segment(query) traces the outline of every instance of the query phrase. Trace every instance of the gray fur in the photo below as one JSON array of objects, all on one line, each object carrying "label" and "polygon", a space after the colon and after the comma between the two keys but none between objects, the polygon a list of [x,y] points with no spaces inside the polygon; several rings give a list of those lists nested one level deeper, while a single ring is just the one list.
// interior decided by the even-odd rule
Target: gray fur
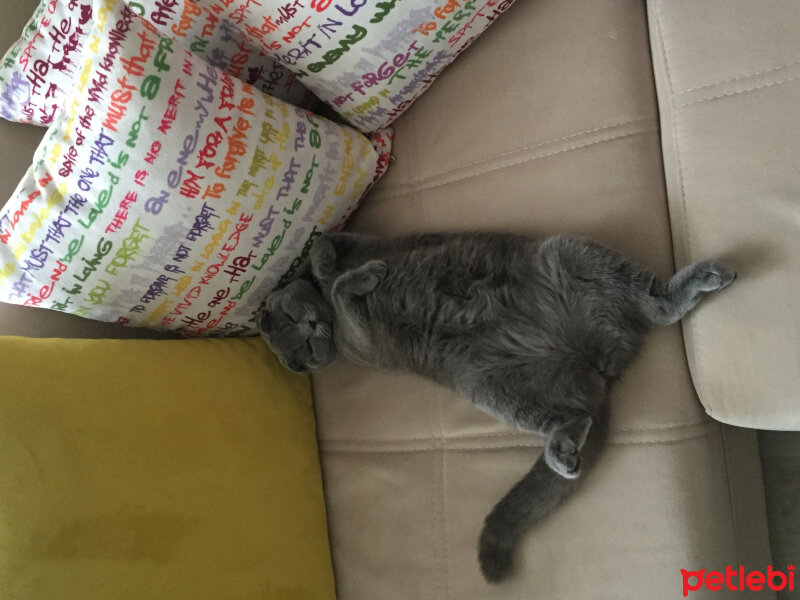
[{"label": "gray fur", "polygon": [[[595,243],[555,236],[540,242],[527,237],[503,233],[426,234],[389,240],[351,234],[327,234],[311,248],[311,271],[321,291],[302,279],[270,295],[261,322],[262,336],[286,365],[295,370],[315,370],[335,360],[337,351],[351,361],[382,368],[414,372],[457,390],[486,413],[520,430],[544,435],[546,448],[529,473],[512,488],[487,517],[479,541],[479,562],[485,578],[492,582],[502,581],[511,572],[513,548],[524,530],[554,509],[575,487],[581,474],[592,464],[604,445],[608,423],[606,400],[609,388],[638,351],[643,334],[650,328],[676,322],[708,294],[732,283],[736,275],[730,267],[709,261],[697,262],[681,270],[665,286],[650,272]],[[323,322],[334,339],[319,334]]]}]

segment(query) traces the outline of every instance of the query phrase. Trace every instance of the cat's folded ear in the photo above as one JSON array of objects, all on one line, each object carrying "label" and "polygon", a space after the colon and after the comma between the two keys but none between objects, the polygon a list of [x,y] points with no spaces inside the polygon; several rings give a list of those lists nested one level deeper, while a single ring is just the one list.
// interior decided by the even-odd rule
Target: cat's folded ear
[{"label": "cat's folded ear", "polygon": [[256,322],[257,326],[261,332],[265,332],[269,330],[272,316],[266,307],[265,307],[260,310],[256,316]]},{"label": "cat's folded ear", "polygon": [[268,331],[271,321],[274,317],[274,314],[283,310],[282,303],[285,292],[282,290],[275,290],[268,295],[264,300],[263,305],[256,318],[257,325],[261,331]]}]

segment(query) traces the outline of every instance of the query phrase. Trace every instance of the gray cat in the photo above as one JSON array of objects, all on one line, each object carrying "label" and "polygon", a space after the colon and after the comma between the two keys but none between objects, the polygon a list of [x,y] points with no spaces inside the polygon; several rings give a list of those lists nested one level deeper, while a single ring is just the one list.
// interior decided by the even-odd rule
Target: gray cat
[{"label": "gray cat", "polygon": [[492,583],[505,579],[511,571],[513,549],[523,530],[553,510],[576,486],[579,476],[594,462],[605,443],[608,424],[606,401],[609,389],[633,358],[647,329],[676,322],[708,294],[733,283],[736,273],[725,265],[703,260],[683,268],[665,286],[649,271],[592,242],[559,237],[538,241],[527,237],[503,233],[426,234],[390,240],[352,234],[329,234],[319,238],[310,251],[311,273],[318,286],[301,278],[267,297],[260,321],[262,336],[289,369],[299,372],[324,368],[340,354],[356,363],[420,374],[462,393],[478,408],[521,431],[539,433],[546,438],[545,450],[529,472],[511,489],[486,518],[479,542],[479,563],[485,578]]}]

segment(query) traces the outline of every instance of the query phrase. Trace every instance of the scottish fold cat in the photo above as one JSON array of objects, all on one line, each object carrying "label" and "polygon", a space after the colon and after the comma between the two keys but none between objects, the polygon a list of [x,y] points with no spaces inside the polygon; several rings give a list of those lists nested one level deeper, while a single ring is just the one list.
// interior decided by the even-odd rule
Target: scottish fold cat
[{"label": "scottish fold cat", "polygon": [[607,397],[609,389],[632,360],[647,329],[676,322],[706,296],[731,284],[737,275],[730,267],[707,260],[688,265],[664,284],[650,271],[593,242],[556,236],[541,241],[507,233],[447,233],[385,239],[353,234],[326,234],[317,240],[310,251],[311,278],[299,279],[267,296],[260,320],[261,335],[288,368],[298,372],[318,370],[342,356],[359,364],[419,374],[460,392],[479,409],[520,430],[544,436],[546,448],[530,470],[486,516],[478,546],[479,565],[487,581],[501,581],[511,573],[513,550],[523,531],[553,510],[576,486],[582,473],[592,465],[605,443],[608,425]]}]

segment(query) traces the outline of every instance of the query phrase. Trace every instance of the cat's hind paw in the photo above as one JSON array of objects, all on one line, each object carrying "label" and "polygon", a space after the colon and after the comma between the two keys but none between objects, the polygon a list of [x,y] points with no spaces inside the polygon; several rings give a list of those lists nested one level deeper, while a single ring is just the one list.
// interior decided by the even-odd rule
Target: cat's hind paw
[{"label": "cat's hind paw", "polygon": [[545,447],[545,462],[554,472],[567,479],[575,479],[580,476],[582,467],[580,453],[592,424],[592,418],[587,416],[581,419],[568,423],[554,431],[549,438]]},{"label": "cat's hind paw", "polygon": [[549,444],[545,450],[545,459],[548,466],[559,475],[567,479],[574,479],[580,476],[581,466],[580,452],[572,441],[568,440]]},{"label": "cat's hind paw", "polygon": [[697,284],[699,291],[706,292],[712,292],[724,289],[733,283],[737,276],[736,270],[724,264],[711,261],[702,261],[695,264],[693,269],[692,278]]}]

